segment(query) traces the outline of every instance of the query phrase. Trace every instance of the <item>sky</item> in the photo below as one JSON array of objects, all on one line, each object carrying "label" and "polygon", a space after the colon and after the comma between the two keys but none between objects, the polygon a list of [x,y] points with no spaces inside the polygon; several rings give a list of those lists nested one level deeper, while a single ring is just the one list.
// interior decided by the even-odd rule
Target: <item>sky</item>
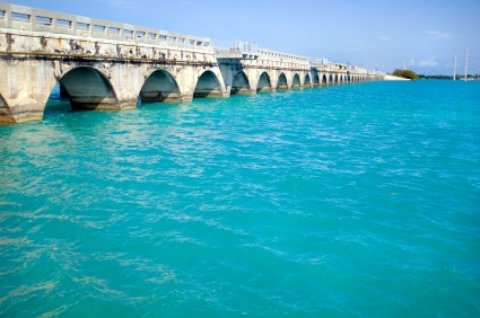
[{"label": "sky", "polygon": [[422,74],[449,74],[453,72],[454,56],[457,55],[458,65],[457,73],[463,73],[467,48],[469,52],[469,73],[480,73],[480,0],[401,0],[396,1],[374,0],[297,0],[293,1],[275,0],[248,0],[238,1],[216,0],[28,0],[7,0],[7,2],[91,17],[207,37],[220,46],[226,46],[236,40],[255,42],[261,47],[316,58],[322,58],[391,72],[396,68],[406,67]]}]

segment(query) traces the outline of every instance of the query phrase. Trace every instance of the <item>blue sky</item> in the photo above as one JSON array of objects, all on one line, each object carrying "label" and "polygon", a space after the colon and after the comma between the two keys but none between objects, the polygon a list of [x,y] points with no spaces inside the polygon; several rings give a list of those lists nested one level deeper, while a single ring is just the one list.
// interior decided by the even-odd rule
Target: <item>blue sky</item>
[{"label": "blue sky", "polygon": [[341,62],[347,62],[388,71],[404,65],[420,73],[437,74],[452,73],[453,55],[458,54],[458,72],[463,72],[466,48],[470,50],[470,68],[472,73],[480,73],[480,0],[404,0],[400,1],[370,0],[299,0],[293,1],[271,0],[248,0],[238,1],[216,0],[65,0],[14,0],[9,2],[93,17],[146,26],[208,37],[221,44],[237,40],[253,41],[263,47],[313,57],[324,57]]}]

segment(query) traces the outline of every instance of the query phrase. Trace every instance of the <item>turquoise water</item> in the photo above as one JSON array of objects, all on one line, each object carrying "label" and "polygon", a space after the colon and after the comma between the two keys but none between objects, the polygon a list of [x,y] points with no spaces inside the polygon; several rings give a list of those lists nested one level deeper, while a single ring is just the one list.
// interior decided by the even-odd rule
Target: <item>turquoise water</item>
[{"label": "turquoise water", "polygon": [[62,112],[50,107],[43,122],[0,127],[0,316],[11,317],[67,317],[178,316],[191,317],[213,316],[408,317],[480,317],[480,82],[421,81],[410,83],[383,82],[215,100],[204,99],[181,105],[150,104],[128,112]]}]

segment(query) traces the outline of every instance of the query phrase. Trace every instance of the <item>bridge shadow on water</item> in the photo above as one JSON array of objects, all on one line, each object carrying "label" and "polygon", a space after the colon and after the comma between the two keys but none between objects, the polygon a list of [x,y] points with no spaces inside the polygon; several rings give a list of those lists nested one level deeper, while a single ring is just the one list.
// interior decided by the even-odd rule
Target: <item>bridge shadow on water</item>
[{"label": "bridge shadow on water", "polygon": [[50,97],[47,102],[44,112],[44,117],[52,117],[62,115],[62,114],[74,112],[74,111],[71,106],[69,99],[54,98]]},{"label": "bridge shadow on water", "polygon": [[61,91],[60,83],[58,81],[52,90],[45,106],[44,113],[44,118],[49,118],[59,116],[68,113],[74,112],[69,99],[68,95]]}]

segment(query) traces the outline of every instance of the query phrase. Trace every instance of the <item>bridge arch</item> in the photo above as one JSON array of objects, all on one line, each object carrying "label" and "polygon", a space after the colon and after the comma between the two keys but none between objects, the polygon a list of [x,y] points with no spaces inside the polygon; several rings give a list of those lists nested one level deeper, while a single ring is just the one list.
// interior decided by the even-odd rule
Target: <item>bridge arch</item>
[{"label": "bridge arch", "polygon": [[7,117],[10,113],[10,109],[7,103],[4,98],[0,95],[0,123],[6,123],[15,122],[7,118],[6,115]]},{"label": "bridge arch", "polygon": [[143,85],[139,94],[140,100],[142,102],[181,102],[182,99],[180,89],[173,75],[168,72],[169,71],[162,69],[158,69],[160,70],[155,70],[148,76]]},{"label": "bridge arch", "polygon": [[311,78],[309,73],[308,72],[305,76],[304,81],[304,86],[312,87]]},{"label": "bridge arch", "polygon": [[323,74],[322,79],[322,83],[320,83],[324,86],[326,86],[328,84],[327,75],[325,74]]},{"label": "bridge arch", "polygon": [[8,105],[1,95],[0,93],[0,109],[3,108],[7,108],[8,110]]},{"label": "bridge arch", "polygon": [[193,96],[196,98],[215,97],[223,97],[222,91],[222,87],[219,79],[215,73],[210,70],[205,70],[198,79],[195,88]]},{"label": "bridge arch", "polygon": [[313,85],[315,86],[319,86],[320,84],[320,80],[318,72],[315,72],[313,76],[314,80],[314,81]]},{"label": "bridge arch", "polygon": [[256,92],[268,92],[272,91],[272,90],[271,80],[269,74],[266,72],[262,72],[259,78],[256,90],[258,91]]},{"label": "bridge arch", "polygon": [[244,71],[238,71],[234,77],[232,84],[231,93],[232,95],[239,94],[249,94],[251,90],[250,82],[248,78],[248,77]]},{"label": "bridge arch", "polygon": [[328,83],[331,85],[335,84],[334,83],[333,75],[331,74],[329,75],[329,79]]},{"label": "bridge arch", "polygon": [[283,72],[279,74],[277,86],[277,90],[288,90],[288,84],[286,75]]},{"label": "bridge arch", "polygon": [[301,84],[300,77],[298,73],[295,73],[292,80],[292,89],[299,89],[301,88]]},{"label": "bridge arch", "polygon": [[[90,66],[79,66],[68,70],[61,76],[57,78],[57,83],[62,91],[60,93],[60,97],[64,97],[68,98],[72,109],[86,109],[90,110],[95,109],[115,109],[119,106],[117,96],[111,83],[106,76],[102,72],[95,68]],[[49,94],[43,104],[46,108],[47,100],[51,97],[51,92],[55,91],[53,86],[48,93]]]}]

